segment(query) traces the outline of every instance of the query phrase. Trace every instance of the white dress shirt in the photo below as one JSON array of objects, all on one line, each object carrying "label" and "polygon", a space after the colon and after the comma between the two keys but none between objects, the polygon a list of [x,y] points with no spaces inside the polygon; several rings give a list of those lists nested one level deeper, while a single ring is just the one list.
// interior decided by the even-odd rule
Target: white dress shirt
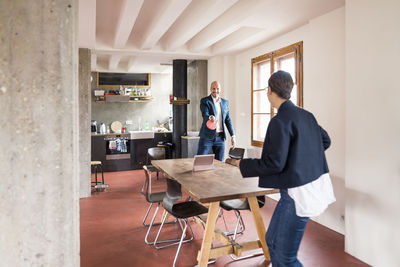
[{"label": "white dress shirt", "polygon": [[288,189],[289,196],[293,199],[295,203],[296,215],[302,217],[314,217],[320,215],[328,206],[330,204],[336,201],[334,194],[330,177],[329,173],[325,173],[316,180],[307,184],[297,187]]},{"label": "white dress shirt", "polygon": [[215,117],[215,118],[217,121],[216,129],[216,133],[224,132],[223,131],[222,115],[221,108],[221,99],[219,96],[218,100],[212,96],[216,112]]}]

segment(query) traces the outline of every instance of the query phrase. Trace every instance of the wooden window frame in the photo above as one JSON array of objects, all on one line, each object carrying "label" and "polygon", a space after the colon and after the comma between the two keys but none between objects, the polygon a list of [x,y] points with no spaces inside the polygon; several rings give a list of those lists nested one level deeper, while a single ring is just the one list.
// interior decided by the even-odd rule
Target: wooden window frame
[{"label": "wooden window frame", "polygon": [[[253,146],[262,147],[264,142],[258,140],[254,140],[253,136],[254,136],[253,128],[254,120],[254,114],[265,114],[263,113],[253,113],[254,101],[253,97],[255,91],[265,90],[260,88],[254,89],[254,66],[264,61],[270,60],[270,74],[275,73],[274,67],[274,63],[276,58],[281,58],[284,56],[294,52],[295,62],[295,73],[296,77],[291,77],[295,80],[295,84],[297,87],[297,103],[296,103],[299,107],[303,107],[303,101],[304,103],[303,94],[303,42],[301,41],[282,48],[251,59],[251,145]],[[274,115],[274,109],[271,105],[270,115],[271,119]]]}]

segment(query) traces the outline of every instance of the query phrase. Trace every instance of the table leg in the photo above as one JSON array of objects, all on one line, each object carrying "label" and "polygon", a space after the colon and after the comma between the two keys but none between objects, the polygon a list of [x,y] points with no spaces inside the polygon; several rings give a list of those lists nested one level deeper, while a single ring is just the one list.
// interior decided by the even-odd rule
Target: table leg
[{"label": "table leg", "polygon": [[219,209],[219,201],[215,202],[211,202],[208,208],[208,213],[205,230],[201,248],[198,258],[198,266],[200,267],[204,267],[208,265],[208,262],[211,249],[212,241],[214,234],[216,220]]},{"label": "table leg", "polygon": [[266,230],[260,211],[259,205],[256,197],[249,197],[248,200],[250,205],[251,213],[252,213],[254,222],[256,227],[259,240],[261,243],[264,256],[266,260],[270,261],[270,256],[269,252],[265,238]]}]

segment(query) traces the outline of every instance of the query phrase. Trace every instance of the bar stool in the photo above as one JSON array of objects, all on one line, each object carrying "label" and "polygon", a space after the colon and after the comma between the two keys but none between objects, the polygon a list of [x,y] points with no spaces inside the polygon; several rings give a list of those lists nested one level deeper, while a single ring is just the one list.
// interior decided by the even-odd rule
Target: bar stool
[{"label": "bar stool", "polygon": [[97,173],[99,167],[101,169],[102,179],[101,185],[102,184],[104,184],[104,177],[103,166],[101,161],[91,161],[91,166],[94,166],[95,180],[95,182],[90,182],[93,183],[96,185],[99,183],[97,179]]}]

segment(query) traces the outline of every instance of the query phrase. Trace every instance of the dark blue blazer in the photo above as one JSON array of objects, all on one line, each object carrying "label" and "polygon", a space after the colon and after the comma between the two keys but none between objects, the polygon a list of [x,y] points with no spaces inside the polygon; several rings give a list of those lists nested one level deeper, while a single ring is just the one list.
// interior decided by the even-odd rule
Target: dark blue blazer
[{"label": "dark blue blazer", "polygon": [[[199,134],[200,138],[213,139],[216,134],[216,130],[210,130],[206,125],[206,123],[209,119],[210,114],[215,116],[216,112],[215,107],[212,96],[210,94],[209,96],[202,98],[200,102],[200,108],[203,118],[203,122]],[[221,98],[221,110],[222,116],[223,134],[223,138],[225,141],[226,136],[224,124],[225,124],[231,136],[234,135],[234,131],[232,123],[229,112],[229,102],[225,99]]]},{"label": "dark blue blazer", "polygon": [[244,178],[259,176],[259,186],[262,187],[282,189],[296,187],[306,184],[315,180],[325,173],[329,172],[324,151],[330,146],[330,139],[327,133],[323,128],[319,126],[313,114],[303,109],[296,106],[289,100],[281,105],[276,116],[271,119],[267,131],[262,152],[261,159],[243,159],[240,163],[240,170]]}]

